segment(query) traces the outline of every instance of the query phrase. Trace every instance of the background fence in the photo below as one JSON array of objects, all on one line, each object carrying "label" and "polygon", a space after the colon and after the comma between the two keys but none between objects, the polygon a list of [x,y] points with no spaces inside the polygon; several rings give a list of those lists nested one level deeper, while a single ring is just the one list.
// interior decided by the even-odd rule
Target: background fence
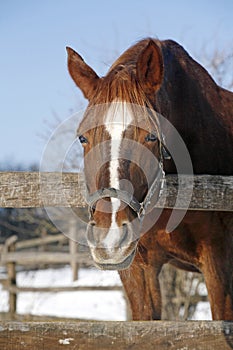
[{"label": "background fence", "polygon": [[[122,286],[71,286],[27,287],[21,287],[17,286],[16,280],[17,271],[20,270],[16,267],[22,266],[27,269],[33,269],[45,266],[61,265],[70,264],[72,271],[72,277],[73,281],[78,280],[78,269],[81,267],[90,267],[94,265],[88,251],[81,249],[77,242],[70,240],[63,234],[56,235],[22,241],[17,242],[17,236],[12,236],[6,240],[5,244],[0,246],[0,264],[6,266],[6,278],[0,280],[0,282],[5,290],[7,290],[9,294],[9,312],[13,318],[17,309],[17,294],[21,292],[56,292],[98,291],[123,291]],[[60,252],[49,249],[49,244],[55,244],[60,242],[69,244],[69,252]],[[41,251],[40,247],[47,245],[46,251]],[[29,250],[33,248],[35,250]]]}]

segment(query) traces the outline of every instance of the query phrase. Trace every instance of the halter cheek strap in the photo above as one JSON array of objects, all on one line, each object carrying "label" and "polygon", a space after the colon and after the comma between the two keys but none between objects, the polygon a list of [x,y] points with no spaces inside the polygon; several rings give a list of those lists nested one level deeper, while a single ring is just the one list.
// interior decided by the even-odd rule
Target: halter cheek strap
[{"label": "halter cheek strap", "polygon": [[141,204],[140,212],[140,216],[144,217],[146,213],[146,211],[149,205],[150,205],[155,194],[157,193],[157,197],[156,195],[154,206],[156,205],[162,195],[164,186],[165,178],[165,173],[163,169],[162,162],[159,165],[159,167],[155,178],[148,191],[146,196]]}]

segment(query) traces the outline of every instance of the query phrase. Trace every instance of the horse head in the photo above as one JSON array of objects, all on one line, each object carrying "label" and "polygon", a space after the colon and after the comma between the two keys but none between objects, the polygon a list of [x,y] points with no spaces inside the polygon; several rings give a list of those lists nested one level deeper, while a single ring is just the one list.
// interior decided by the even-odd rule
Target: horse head
[{"label": "horse head", "polygon": [[68,67],[71,77],[87,99],[89,103],[78,129],[78,136],[84,151],[84,169],[87,192],[87,201],[90,213],[90,220],[87,230],[87,240],[95,263],[99,268],[120,270],[129,267],[134,257],[140,235],[141,226],[148,204],[152,201],[158,199],[163,179],[163,154],[162,135],[156,113],[152,107],[155,95],[162,83],[163,77],[163,60],[160,47],[152,40],[147,40],[138,54],[131,49],[127,50],[112,66],[106,76],[100,78],[84,61],[81,56],[71,48],[67,48],[68,56]]}]

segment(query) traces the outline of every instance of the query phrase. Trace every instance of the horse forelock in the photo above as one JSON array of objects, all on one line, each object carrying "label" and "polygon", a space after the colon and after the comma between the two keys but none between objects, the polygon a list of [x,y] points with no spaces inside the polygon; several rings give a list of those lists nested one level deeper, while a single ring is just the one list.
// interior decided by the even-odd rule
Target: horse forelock
[{"label": "horse forelock", "polygon": [[144,128],[149,132],[155,130],[159,135],[159,123],[157,115],[149,100],[140,86],[137,80],[135,69],[132,67],[125,67],[117,72],[113,71],[102,80],[94,97],[90,102],[89,105],[84,114],[83,120],[80,124],[79,129],[86,130],[84,129],[96,128],[106,123],[106,117],[108,114],[108,122],[110,122],[109,115],[109,108],[112,113],[112,121],[116,122],[115,117],[118,113],[119,107],[124,115],[123,117],[119,122],[125,123],[128,111],[132,117],[131,121],[135,131],[133,139],[137,137],[137,133],[140,128]]},{"label": "horse forelock", "polygon": [[[136,68],[138,57],[151,39],[148,38],[140,41],[128,49],[114,62],[105,76],[99,79],[99,82],[85,112],[79,127],[82,130],[90,129],[90,125],[94,128],[105,123],[104,119],[107,114],[111,104],[117,102],[118,104],[126,102],[131,110],[133,118],[133,124],[139,129],[140,125],[144,124],[147,130],[151,129],[155,130],[159,133],[158,120],[157,115],[150,100],[140,85],[137,75]],[[161,46],[159,41],[155,40],[158,45]]]}]

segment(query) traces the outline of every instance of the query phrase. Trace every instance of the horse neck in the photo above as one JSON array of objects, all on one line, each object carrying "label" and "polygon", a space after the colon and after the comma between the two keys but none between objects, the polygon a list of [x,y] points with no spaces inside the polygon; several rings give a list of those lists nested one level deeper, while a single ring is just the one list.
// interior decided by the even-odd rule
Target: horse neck
[{"label": "horse neck", "polygon": [[[202,67],[189,56],[182,47],[175,43],[169,41],[162,45],[163,50],[165,70],[164,82],[159,92],[155,102],[155,108],[171,122],[177,129],[184,141],[190,153],[193,164],[194,172],[201,174],[203,173],[228,175],[233,174],[233,122],[232,118],[233,108],[233,93],[223,89],[218,86],[203,67]],[[173,172],[173,170],[168,164],[168,172]]]}]

